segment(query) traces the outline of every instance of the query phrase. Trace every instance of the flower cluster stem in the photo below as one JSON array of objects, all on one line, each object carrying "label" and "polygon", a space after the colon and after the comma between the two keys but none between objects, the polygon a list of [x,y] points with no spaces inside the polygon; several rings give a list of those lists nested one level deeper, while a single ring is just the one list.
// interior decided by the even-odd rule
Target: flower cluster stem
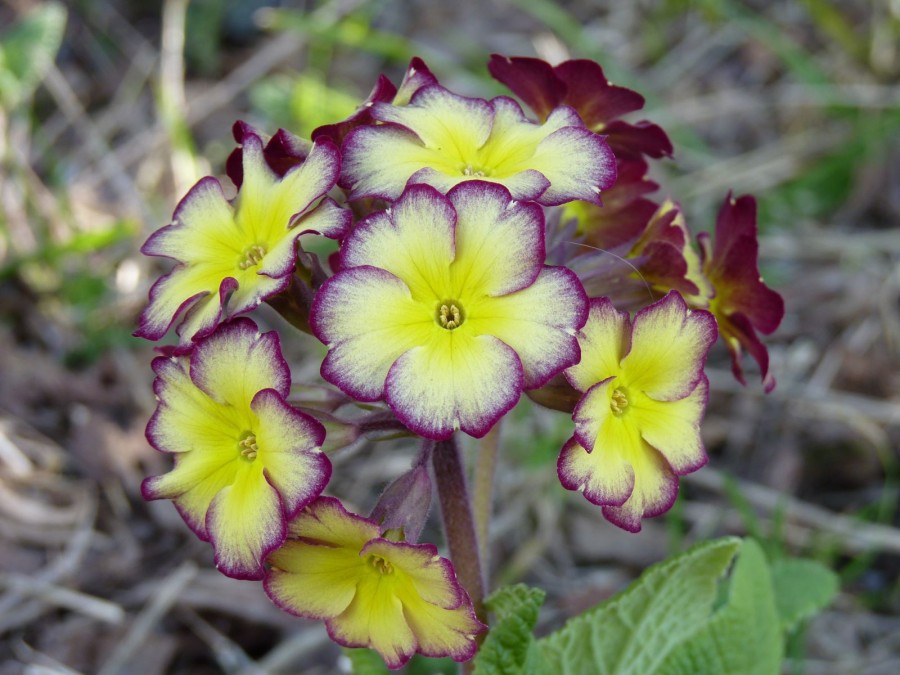
[{"label": "flower cluster stem", "polygon": [[481,566],[485,572],[490,569],[489,550],[489,526],[492,510],[494,480],[499,451],[501,419],[488,433],[482,440],[479,447],[473,479],[473,486],[472,505],[477,538],[479,543]]},{"label": "flower cluster stem", "polygon": [[466,486],[464,467],[459,449],[454,437],[435,444],[432,458],[446,537],[450,552],[450,556],[460,582],[470,596],[477,617],[481,622],[488,624],[484,604],[484,583],[475,524]]}]

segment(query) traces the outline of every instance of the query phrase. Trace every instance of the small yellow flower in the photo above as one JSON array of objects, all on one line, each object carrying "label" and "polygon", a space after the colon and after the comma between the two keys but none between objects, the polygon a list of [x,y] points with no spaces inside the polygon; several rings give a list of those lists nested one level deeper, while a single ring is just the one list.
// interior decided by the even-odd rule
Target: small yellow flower
[{"label": "small yellow flower", "polygon": [[627,313],[617,311],[607,297],[592,300],[589,317],[579,337],[582,351],[581,362],[565,371],[570,383],[584,395],[572,414],[576,427],[574,436],[564,445],[558,463],[558,473],[564,488],[581,491],[590,502],[601,505],[604,517],[632,533],[641,530],[641,518],[659,515],[672,507],[678,491],[678,477],[699,469],[708,460],[698,431],[708,394],[708,381],[702,369],[709,349],[717,336],[715,321],[710,312],[689,309],[680,295],[671,291],[665,298],[638,312],[632,325]]},{"label": "small yellow flower", "polygon": [[198,182],[178,205],[172,223],[152,234],[142,248],[143,254],[172,258],[178,262],[171,272],[160,278],[151,289],[149,302],[141,317],[137,336],[152,340],[160,340],[179,316],[184,315],[178,328],[181,352],[187,351],[192,343],[211,333],[220,322],[255,308],[264,300],[282,291],[288,286],[296,264],[298,236],[312,231],[332,238],[341,238],[349,228],[350,214],[325,195],[335,184],[340,168],[339,152],[331,139],[323,138],[316,142],[306,159],[279,177],[266,162],[261,137],[248,131],[243,134],[242,161],[242,184],[234,205],[227,200],[218,179],[207,177]]},{"label": "small yellow flower", "polygon": [[400,668],[416,653],[434,657],[448,656],[457,661],[470,660],[476,651],[475,635],[487,628],[476,619],[469,597],[459,584],[451,563],[438,555],[435,546],[428,544],[413,545],[384,538],[375,522],[346,511],[335,498],[321,497],[306,508],[289,526],[289,537],[286,543],[268,558],[272,566],[265,580],[265,591],[279,607],[298,616],[323,620],[333,641],[348,647],[368,647],[380,653],[390,668]]},{"label": "small yellow flower", "polygon": [[175,455],[175,468],[166,474],[146,478],[141,487],[145,499],[172,499],[186,522],[201,539],[211,541],[216,551],[216,566],[226,575],[237,578],[262,579],[264,557],[286,538],[286,522],[320,494],[330,478],[331,464],[320,450],[326,432],[320,423],[285,402],[292,383],[288,366],[282,357],[276,332],[261,334],[252,320],[241,318],[224,325],[196,345],[189,357],[158,358],[152,363],[157,376],[153,388],[160,402],[147,427],[147,438],[157,450]]}]

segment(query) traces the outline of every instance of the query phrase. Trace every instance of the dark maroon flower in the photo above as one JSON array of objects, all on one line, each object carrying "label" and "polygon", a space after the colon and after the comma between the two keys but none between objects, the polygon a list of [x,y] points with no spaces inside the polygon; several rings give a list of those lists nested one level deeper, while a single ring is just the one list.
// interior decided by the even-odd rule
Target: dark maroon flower
[{"label": "dark maroon flower", "polygon": [[737,380],[745,384],[741,362],[742,351],[746,350],[759,364],[764,387],[767,393],[775,387],[775,379],[769,372],[768,351],[757,335],[757,331],[763,334],[771,334],[781,322],[785,309],[782,297],[763,283],[758,266],[758,249],[756,200],[748,194],[734,199],[730,193],[721,206],[716,223],[714,245],[707,233],[698,235],[704,274],[714,286],[715,293],[709,303],[709,310],[713,312],[719,324],[719,331],[732,355],[732,370]]}]

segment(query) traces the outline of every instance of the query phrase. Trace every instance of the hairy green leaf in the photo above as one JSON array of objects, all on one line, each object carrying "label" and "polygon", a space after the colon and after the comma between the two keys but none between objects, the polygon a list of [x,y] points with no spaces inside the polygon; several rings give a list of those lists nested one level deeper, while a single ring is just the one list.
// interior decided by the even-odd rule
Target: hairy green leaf
[{"label": "hairy green leaf", "polygon": [[744,675],[774,675],[780,672],[783,648],[781,628],[776,608],[769,568],[762,550],[754,540],[748,538],[743,544],[732,575],[727,603],[696,633],[672,651],[658,671],[659,675],[720,675],[724,673],[740,673]]},{"label": "hairy green leaf", "polygon": [[547,672],[541,667],[540,658],[533,636],[533,629],[545,596],[544,591],[521,584],[500,588],[487,598],[485,604],[495,615],[495,620],[487,637],[476,655],[475,664],[475,675],[518,675],[522,673]]},{"label": "hairy green leaf", "polygon": [[594,609],[569,621],[563,628],[538,642],[548,673],[579,675],[593,674],[604,675],[649,675],[656,672],[669,653],[704,625],[711,613],[717,590],[717,581],[727,568],[740,546],[740,540],[732,537],[699,544],[681,555],[651,567],[625,591]]},{"label": "hairy green leaf", "polygon": [[790,631],[801,621],[810,617],[829,605],[839,590],[839,579],[832,570],[816,561],[807,559],[784,559],[772,563],[771,570],[772,582],[775,594],[775,603],[783,631]]}]

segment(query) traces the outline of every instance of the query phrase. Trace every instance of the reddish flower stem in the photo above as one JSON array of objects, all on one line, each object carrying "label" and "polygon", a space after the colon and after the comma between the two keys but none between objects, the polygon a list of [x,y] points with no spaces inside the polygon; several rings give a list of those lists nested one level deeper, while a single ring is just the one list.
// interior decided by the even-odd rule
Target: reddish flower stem
[{"label": "reddish flower stem", "polygon": [[487,575],[490,569],[489,544],[489,525],[491,516],[493,495],[493,489],[500,444],[500,436],[501,420],[492,428],[482,440],[479,447],[473,479],[472,507],[478,541],[480,546],[480,558],[483,571]]},{"label": "reddish flower stem", "polygon": [[466,487],[464,466],[455,438],[451,438],[445,441],[440,441],[435,444],[432,458],[446,537],[450,552],[450,556],[460,582],[470,596],[477,617],[481,622],[488,624],[484,602],[484,582],[480,560],[480,555],[475,524]]}]

